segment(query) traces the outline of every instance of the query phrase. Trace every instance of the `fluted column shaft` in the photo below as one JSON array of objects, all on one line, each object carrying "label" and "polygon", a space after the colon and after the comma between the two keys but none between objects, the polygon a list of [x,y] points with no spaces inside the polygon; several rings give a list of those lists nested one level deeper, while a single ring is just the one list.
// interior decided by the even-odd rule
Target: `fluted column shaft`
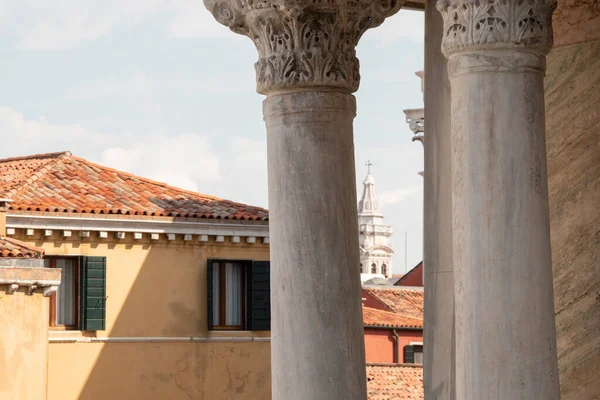
[{"label": "fluted column shaft", "polygon": [[443,0],[437,3],[445,21],[443,50],[449,61],[449,73],[451,81],[453,230],[456,316],[456,398],[496,400],[559,399],[550,247],[545,145],[545,125],[543,80],[546,54],[552,46],[551,16],[554,6],[553,1],[501,0],[480,1],[464,0]]},{"label": "fluted column shaft", "polygon": [[359,63],[354,49],[364,31],[382,23],[386,17],[398,11],[403,0],[346,0],[324,1],[284,0],[204,0],[205,4],[218,21],[251,38],[257,48],[259,59],[255,65],[258,92],[267,95],[263,108],[267,131],[271,256],[271,354],[272,398],[278,400],[366,400],[366,379],[361,301],[353,137],[353,119],[356,111],[353,93],[359,86]]}]

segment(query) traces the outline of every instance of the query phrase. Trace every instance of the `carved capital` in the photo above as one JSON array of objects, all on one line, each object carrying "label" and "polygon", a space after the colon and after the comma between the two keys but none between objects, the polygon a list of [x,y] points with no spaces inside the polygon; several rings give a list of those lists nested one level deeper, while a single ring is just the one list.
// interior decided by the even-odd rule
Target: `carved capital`
[{"label": "carved capital", "polygon": [[252,39],[258,51],[259,58],[255,66],[257,77],[257,92],[266,94],[297,87],[327,87],[352,92],[358,89],[360,77],[359,72],[359,63],[355,53],[355,47],[363,33],[368,29],[378,26],[389,16],[397,12],[406,0],[204,0],[204,4],[219,22],[227,26],[234,32],[245,35]]},{"label": "carved capital", "polygon": [[438,0],[437,7],[443,16],[444,24],[444,31],[442,45],[442,51],[447,57],[459,53],[495,50],[519,50],[543,56],[549,52],[553,45],[552,14],[556,6],[557,0]]}]

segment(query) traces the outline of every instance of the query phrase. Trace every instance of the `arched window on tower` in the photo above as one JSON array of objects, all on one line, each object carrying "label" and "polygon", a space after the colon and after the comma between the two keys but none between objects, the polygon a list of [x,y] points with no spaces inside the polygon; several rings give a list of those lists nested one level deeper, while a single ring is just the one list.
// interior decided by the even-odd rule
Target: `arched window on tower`
[{"label": "arched window on tower", "polygon": [[386,276],[387,276],[387,268],[386,264],[382,264],[381,270],[383,275]]},{"label": "arched window on tower", "polygon": [[363,265],[364,264],[360,263],[360,272],[363,273]]},{"label": "arched window on tower", "polygon": [[375,263],[374,262],[371,266],[371,272],[372,274],[376,274],[377,272],[377,268]]}]

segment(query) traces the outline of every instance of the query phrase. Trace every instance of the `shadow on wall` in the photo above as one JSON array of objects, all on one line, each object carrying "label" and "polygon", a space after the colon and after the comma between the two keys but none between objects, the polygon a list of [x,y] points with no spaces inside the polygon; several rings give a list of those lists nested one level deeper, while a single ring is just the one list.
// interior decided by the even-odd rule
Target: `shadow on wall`
[{"label": "shadow on wall", "polygon": [[[144,238],[144,244],[97,243],[90,245],[79,245],[77,250],[63,249],[65,254],[80,252],[86,255],[107,257],[107,278],[106,331],[97,331],[95,336],[112,339],[125,338],[130,342],[52,343],[49,350],[49,367],[48,400],[194,399],[221,400],[244,399],[270,399],[270,341],[197,341],[185,340],[194,337],[207,337],[206,308],[206,258],[253,259],[269,259],[268,247],[258,245],[254,247],[228,244],[217,246],[211,242],[206,245],[182,241],[179,237],[174,241],[159,240],[151,243]],[[184,338],[184,341],[148,341],[157,338]]]}]

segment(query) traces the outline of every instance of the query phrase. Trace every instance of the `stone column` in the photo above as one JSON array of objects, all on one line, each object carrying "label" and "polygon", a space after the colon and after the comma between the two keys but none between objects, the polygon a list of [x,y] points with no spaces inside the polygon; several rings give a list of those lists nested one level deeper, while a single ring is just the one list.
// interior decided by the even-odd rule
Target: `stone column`
[{"label": "stone column", "polygon": [[559,399],[548,210],[545,144],[544,78],[545,56],[552,46],[551,18],[556,0],[527,1],[523,0],[440,0],[437,5],[444,19],[442,49],[448,59],[452,102],[452,156],[453,224],[456,324],[456,398],[498,400],[515,399]]},{"label": "stone column", "polygon": [[425,77],[424,81],[425,119],[427,123],[427,137],[424,141],[425,154],[424,173],[424,277],[425,304],[424,327],[424,392],[426,400],[455,400],[454,374],[455,370],[454,296],[452,212],[451,137],[451,104],[450,83],[447,71],[447,61],[441,51],[442,34],[444,30],[442,17],[435,7],[437,0],[427,0],[425,15]]},{"label": "stone column", "polygon": [[272,395],[274,400],[366,400],[366,385],[360,278],[358,271],[359,258],[353,138],[353,119],[355,115],[355,93],[359,84],[359,65],[354,49],[362,34],[399,10],[401,3],[397,0],[354,1],[248,0],[205,0],[205,5],[218,21],[253,40],[260,56],[256,66],[258,92],[267,95],[263,108],[267,131],[271,252],[271,345]]}]

